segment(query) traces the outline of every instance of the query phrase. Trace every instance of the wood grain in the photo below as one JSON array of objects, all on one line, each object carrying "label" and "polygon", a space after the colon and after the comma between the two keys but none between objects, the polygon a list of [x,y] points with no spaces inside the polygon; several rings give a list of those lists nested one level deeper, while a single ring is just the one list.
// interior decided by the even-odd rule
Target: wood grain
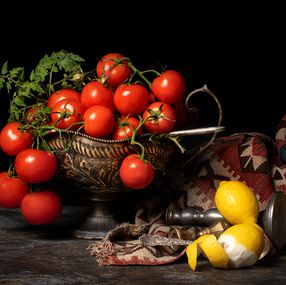
[{"label": "wood grain", "polygon": [[77,225],[86,213],[87,209],[82,206],[69,205],[64,207],[63,213],[60,219],[52,225],[34,227],[25,223],[19,210],[0,209],[0,284],[22,285],[31,284],[36,285],[49,284],[115,284],[119,285],[140,284],[234,284],[242,283],[249,284],[286,284],[286,253],[285,248],[273,256],[262,259],[255,266],[243,269],[221,270],[211,267],[205,259],[200,258],[197,272],[192,272],[189,268],[185,257],[174,263],[162,266],[115,266],[103,267],[98,265],[94,257],[90,255],[87,249],[92,241],[73,238],[68,232]]}]

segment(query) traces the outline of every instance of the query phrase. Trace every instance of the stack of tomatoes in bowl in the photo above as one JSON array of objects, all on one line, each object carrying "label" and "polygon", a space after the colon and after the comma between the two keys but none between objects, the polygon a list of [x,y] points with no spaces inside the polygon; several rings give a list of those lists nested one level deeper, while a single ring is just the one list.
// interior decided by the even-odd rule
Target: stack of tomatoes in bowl
[{"label": "stack of tomatoes in bowl", "polygon": [[0,90],[6,87],[7,93],[11,96],[8,122],[2,129],[0,135],[0,142],[1,150],[11,159],[10,169],[0,174],[0,207],[9,208],[15,208],[20,207],[26,221],[32,224],[44,224],[51,223],[59,217],[62,209],[61,198],[48,182],[57,174],[58,162],[46,139],[51,134],[56,133],[60,135],[65,132],[72,131],[84,134],[90,137],[108,140],[128,140],[130,144],[139,146],[140,151],[135,154],[128,155],[122,162],[120,169],[120,177],[125,186],[131,189],[142,189],[146,187],[154,180],[154,165],[144,157],[144,148],[137,139],[140,135],[147,133],[157,135],[163,135],[186,126],[189,116],[184,102],[186,95],[186,83],[181,73],[175,70],[166,70],[159,72],[155,70],[140,71],[130,59],[119,53],[108,53],[100,59],[92,71],[84,72],[82,66],[84,60],[78,56],[63,50],[44,57],[32,72],[29,79],[25,79],[23,68],[14,68],[9,71],[7,61],[2,68],[0,78]]}]

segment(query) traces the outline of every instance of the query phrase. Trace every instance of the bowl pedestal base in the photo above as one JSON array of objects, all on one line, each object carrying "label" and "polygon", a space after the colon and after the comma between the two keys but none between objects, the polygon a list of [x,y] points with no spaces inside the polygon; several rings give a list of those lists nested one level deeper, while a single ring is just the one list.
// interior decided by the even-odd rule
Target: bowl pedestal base
[{"label": "bowl pedestal base", "polygon": [[88,215],[84,219],[79,226],[71,231],[71,235],[77,238],[88,239],[101,239],[106,236],[108,232],[115,228],[119,224],[115,218],[113,204],[113,200],[95,200],[93,199],[89,201],[91,204],[91,209]]}]

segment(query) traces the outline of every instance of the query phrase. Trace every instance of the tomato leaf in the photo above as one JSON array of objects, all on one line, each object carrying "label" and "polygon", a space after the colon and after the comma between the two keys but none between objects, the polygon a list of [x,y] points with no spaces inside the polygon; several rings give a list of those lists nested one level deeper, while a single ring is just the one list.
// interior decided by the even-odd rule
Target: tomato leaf
[{"label": "tomato leaf", "polygon": [[3,65],[1,69],[1,74],[3,75],[7,74],[8,70],[8,61],[6,61]]},{"label": "tomato leaf", "polygon": [[38,83],[34,82],[29,82],[28,85],[30,89],[39,93],[40,94],[46,93],[45,92],[45,91]]},{"label": "tomato leaf", "polygon": [[2,89],[5,83],[5,79],[0,77],[0,89]]},{"label": "tomato leaf", "polygon": [[[51,93],[60,88],[72,88],[77,90],[81,90],[84,81],[74,80],[74,76],[78,74],[83,74],[81,63],[86,61],[79,56],[61,49],[60,51],[51,53],[51,55],[45,55],[38,63],[27,78],[25,75],[25,71],[24,67],[15,67],[9,70],[7,60],[0,68],[0,89],[6,88],[7,94],[10,98],[9,113],[8,123],[14,121],[22,123],[26,129],[31,127],[36,141],[42,140],[44,148],[49,147],[44,145],[44,136],[51,131],[51,126],[48,125],[50,117],[51,109],[43,106]],[[36,108],[37,112],[32,114],[32,120],[28,120],[26,113],[32,108]]]},{"label": "tomato leaf", "polygon": [[15,80],[16,85],[19,81],[20,81],[24,79],[24,68],[22,67],[17,67],[13,68],[13,69],[9,71],[9,76],[11,80]]},{"label": "tomato leaf", "polygon": [[58,52],[54,52],[50,55],[46,55],[43,57],[32,71],[28,80],[25,78],[24,67],[16,67],[9,70],[8,67],[8,60],[4,63],[1,69],[0,80],[0,89],[6,87],[8,95],[12,94],[12,99],[10,103],[10,114],[9,121],[17,120],[18,121],[22,119],[20,114],[23,114],[23,107],[28,107],[31,103],[34,104],[46,100],[50,93],[56,89],[55,85],[65,88],[74,88],[79,89],[81,86],[72,79],[75,73],[81,72],[81,63],[84,62],[84,59],[72,53],[62,50]]}]

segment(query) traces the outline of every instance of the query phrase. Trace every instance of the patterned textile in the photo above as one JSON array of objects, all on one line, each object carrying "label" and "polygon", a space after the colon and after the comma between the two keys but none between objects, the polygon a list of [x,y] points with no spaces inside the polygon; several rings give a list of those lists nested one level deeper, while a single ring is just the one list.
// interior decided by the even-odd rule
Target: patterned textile
[{"label": "patterned textile", "polygon": [[139,239],[141,235],[147,233],[153,235],[167,236],[170,227],[165,224],[165,211],[169,203],[175,203],[178,208],[193,207],[197,209],[205,210],[215,207],[214,200],[215,192],[221,180],[238,180],[246,183],[254,192],[259,202],[260,212],[265,209],[272,194],[276,191],[283,191],[286,195],[286,114],[279,123],[276,133],[275,140],[261,133],[242,133],[229,136],[216,138],[212,145],[205,150],[190,162],[185,162],[178,171],[172,173],[167,182],[162,184],[164,190],[142,204],[136,213],[134,223],[125,223],[120,225],[100,241],[90,244],[89,249],[91,254],[95,256],[97,262],[101,265],[154,265],[167,264],[179,259],[185,254],[185,248],[178,252],[169,252],[162,246],[144,246]]}]

